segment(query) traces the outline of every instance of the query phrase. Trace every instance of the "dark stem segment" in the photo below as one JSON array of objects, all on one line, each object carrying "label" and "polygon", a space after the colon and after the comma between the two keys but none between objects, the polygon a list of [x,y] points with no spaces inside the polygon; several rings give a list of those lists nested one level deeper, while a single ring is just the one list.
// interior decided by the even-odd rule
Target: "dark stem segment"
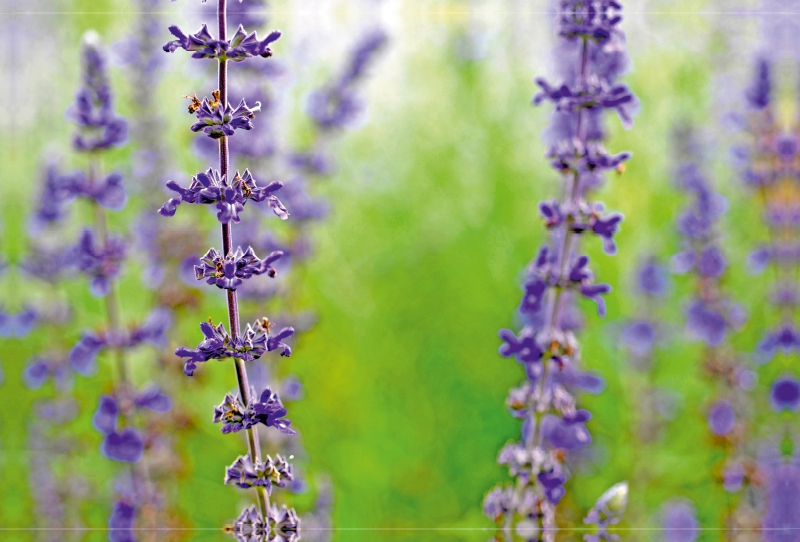
[{"label": "dark stem segment", "polygon": [[[245,364],[243,360],[234,358],[234,364],[240,396],[246,408],[252,401],[250,387]],[[226,290],[229,327],[232,339],[238,338],[240,329],[237,294],[232,290]],[[257,427],[246,429],[248,444],[248,453],[254,464],[260,461],[260,444]],[[229,150],[227,137],[221,137],[219,141],[219,167],[221,177],[227,179],[229,174]],[[227,103],[227,61],[224,59],[219,62],[218,75],[218,89],[220,93],[220,102],[223,108]],[[219,40],[227,40],[226,25],[226,0],[218,0],[218,24]],[[230,223],[224,223],[221,228],[223,251],[224,255],[230,254],[232,250],[232,229]],[[258,486],[257,491],[258,503],[262,515],[266,520],[269,503],[269,497],[264,487]]]}]

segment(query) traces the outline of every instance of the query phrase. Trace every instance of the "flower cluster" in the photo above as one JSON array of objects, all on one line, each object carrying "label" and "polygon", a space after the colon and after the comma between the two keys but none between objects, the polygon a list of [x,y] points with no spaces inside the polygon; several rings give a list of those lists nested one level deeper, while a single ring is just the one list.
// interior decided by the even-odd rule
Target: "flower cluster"
[{"label": "flower cluster", "polygon": [[240,456],[233,464],[226,468],[225,484],[234,484],[242,488],[251,488],[255,486],[264,486],[269,494],[273,484],[279,487],[285,487],[287,483],[293,479],[292,466],[278,454],[274,460],[268,455],[265,461],[260,461],[254,464],[249,456]]},{"label": "flower cluster", "polygon": [[519,314],[523,324],[520,333],[502,329],[500,355],[514,358],[525,367],[526,382],[510,391],[506,404],[514,417],[523,420],[520,441],[507,444],[498,455],[498,463],[507,466],[516,484],[496,487],[486,497],[483,510],[501,529],[497,540],[544,536],[545,541],[554,539],[555,507],[566,493],[567,472],[563,463],[568,453],[582,449],[593,440],[586,426],[592,414],[577,406],[575,394],[579,389],[597,394],[604,387],[600,377],[579,370],[580,350],[575,334],[581,324],[573,305],[578,296],[594,301],[601,316],[605,314],[604,295],[612,291],[609,285],[595,282],[588,257],[579,253],[579,235],[589,232],[601,237],[606,254],[616,253],[614,238],[623,216],[615,213],[604,214],[602,204],[588,201],[587,193],[602,182],[606,171],[621,168],[629,153],[610,155],[602,146],[601,112],[606,109],[616,109],[626,126],[630,124],[631,109],[637,101],[626,86],[615,82],[626,63],[618,15],[608,17],[609,9],[621,9],[616,2],[599,1],[560,2],[563,65],[570,65],[561,85],[551,85],[543,79],[536,79],[542,90],[533,100],[537,104],[549,99],[557,105],[553,126],[549,131],[551,146],[547,153],[555,170],[564,175],[567,184],[564,200],[539,203],[545,227],[551,232],[552,240],[541,248],[527,271]]},{"label": "flower cluster", "polygon": [[[131,427],[119,429],[120,406],[116,398],[109,395],[102,395],[93,418],[93,423],[96,429],[105,436],[101,448],[103,454],[110,459],[121,462],[136,463],[141,461],[144,450],[144,441],[139,431]],[[170,399],[156,388],[149,388],[131,397],[126,397],[126,408],[137,408],[150,410],[159,413],[164,413],[170,410],[172,406]]]},{"label": "flower cluster", "polygon": [[245,509],[236,520],[233,527],[235,533],[240,540],[265,540],[271,542],[295,542],[299,540],[299,527],[300,521],[295,511],[284,506],[270,505],[266,517],[254,506]]},{"label": "flower cluster", "polygon": [[125,350],[132,349],[143,343],[149,343],[155,346],[160,346],[164,344],[166,331],[171,325],[172,317],[170,313],[163,309],[157,309],[150,314],[141,325],[128,328],[123,330],[113,329],[103,330],[99,332],[85,331],[79,341],[74,345],[69,354],[69,360],[72,367],[76,372],[84,375],[91,374],[95,368],[95,359],[102,350]]},{"label": "flower cluster", "polygon": [[108,209],[117,210],[124,208],[127,198],[122,175],[117,172],[112,172],[103,179],[89,180],[83,171],[77,170],[69,174],[60,174],[55,164],[51,164],[47,167],[44,182],[44,189],[41,196],[38,208],[34,216],[37,221],[49,224],[59,221],[66,215],[66,205],[77,198],[83,198],[95,202]]},{"label": "flower cluster", "polygon": [[[221,431],[225,434],[251,428],[259,423],[269,427],[273,427],[284,434],[295,435],[295,431],[290,428],[291,421],[284,418],[287,412],[278,395],[267,387],[261,394],[259,400],[252,400],[246,407],[240,397],[227,393],[222,403],[214,408],[214,423],[223,423]],[[253,391],[250,396],[255,396]]]},{"label": "flower cluster", "polygon": [[210,33],[206,24],[202,24],[200,30],[194,34],[186,35],[178,26],[172,25],[168,30],[178,39],[168,42],[163,46],[163,50],[170,53],[180,48],[193,53],[191,57],[196,59],[209,58],[217,58],[221,62],[228,60],[240,62],[248,58],[257,56],[267,58],[273,56],[269,45],[277,40],[282,34],[278,31],[274,31],[262,40],[257,39],[257,31],[247,34],[244,28],[240,25],[231,40],[214,39]]},{"label": "flower cluster", "polygon": [[283,342],[294,333],[294,329],[290,327],[284,327],[276,334],[270,335],[272,325],[266,317],[247,325],[244,334],[232,336],[228,333],[222,323],[216,326],[210,321],[201,323],[200,328],[205,338],[195,350],[180,346],[174,351],[177,356],[185,359],[184,371],[188,376],[192,376],[197,364],[214,359],[220,360],[235,358],[245,361],[252,361],[259,358],[266,352],[280,350],[282,356],[290,356],[292,352],[290,346]]},{"label": "flower cluster", "polygon": [[274,31],[261,41],[254,32],[248,35],[241,25],[229,41],[226,35],[226,2],[219,0],[217,12],[220,35],[214,39],[205,23],[196,34],[187,35],[176,26],[171,26],[170,31],[177,39],[164,44],[163,51],[172,52],[181,49],[192,52],[192,58],[217,60],[218,71],[217,90],[213,90],[211,99],[190,96],[189,112],[198,118],[190,130],[203,133],[218,142],[219,167],[197,174],[187,189],[170,180],[166,187],[179,194],[165,203],[158,212],[165,217],[173,216],[180,203],[215,205],[222,232],[222,249],[210,248],[194,268],[196,278],[227,291],[228,328],[221,323],[214,326],[211,320],[200,324],[204,339],[195,350],[181,346],[174,351],[177,356],[184,359],[184,372],[191,377],[199,362],[232,358],[240,395],[227,394],[222,404],[215,408],[214,423],[222,423],[222,433],[247,432],[248,454],[238,458],[226,471],[225,482],[255,490],[259,506],[245,509],[231,530],[241,539],[294,540],[298,535],[299,520],[295,512],[269,502],[273,485],[281,487],[293,477],[291,468],[282,457],[261,459],[258,424],[275,428],[282,433],[295,434],[285,417],[286,411],[277,394],[267,387],[258,398],[250,386],[245,362],[256,360],[267,352],[279,350],[282,356],[291,356],[291,348],[284,341],[294,333],[293,327],[285,327],[275,334],[271,333],[272,324],[266,317],[248,325],[242,334],[239,328],[238,287],[254,275],[276,276],[276,271],[271,265],[284,254],[274,250],[263,261],[257,257],[252,247],[233,249],[232,225],[240,222],[247,201],[270,210],[284,220],[290,215],[274,193],[284,185],[276,180],[265,187],[259,187],[248,169],[241,175],[237,171],[230,180],[230,138],[239,130],[253,130],[255,113],[261,111],[260,102],[250,108],[243,98],[235,109],[228,101],[228,61],[239,62],[248,58],[273,56],[269,45],[280,37],[280,32]]},{"label": "flower cluster", "polygon": [[284,185],[279,181],[273,181],[265,187],[259,187],[249,170],[245,170],[244,174],[240,176],[238,170],[229,184],[225,175],[220,175],[219,171],[210,169],[194,176],[189,187],[184,188],[174,181],[167,181],[167,187],[178,194],[179,198],[172,198],[165,203],[158,212],[163,216],[170,217],[174,215],[177,208],[182,202],[194,204],[215,204],[218,211],[217,218],[223,225],[231,222],[238,223],[241,219],[239,215],[243,210],[248,200],[258,203],[263,203],[267,206],[279,217],[284,220],[288,218],[289,213],[274,193]]},{"label": "flower cluster", "polygon": [[257,101],[255,106],[249,107],[243,98],[235,108],[229,103],[221,104],[219,100],[219,91],[214,91],[212,102],[205,98],[198,104],[195,97],[190,110],[194,109],[194,114],[198,120],[190,127],[193,132],[203,132],[212,139],[233,136],[237,129],[252,130],[254,126],[252,120],[261,109],[261,103]]},{"label": "flower cluster", "polygon": [[270,265],[283,256],[283,251],[273,251],[264,260],[258,259],[251,246],[244,252],[239,246],[235,252],[224,257],[215,249],[211,248],[201,259],[201,265],[194,267],[197,280],[203,280],[222,289],[236,290],[244,281],[255,275],[265,274],[270,277],[276,277],[276,270]]}]

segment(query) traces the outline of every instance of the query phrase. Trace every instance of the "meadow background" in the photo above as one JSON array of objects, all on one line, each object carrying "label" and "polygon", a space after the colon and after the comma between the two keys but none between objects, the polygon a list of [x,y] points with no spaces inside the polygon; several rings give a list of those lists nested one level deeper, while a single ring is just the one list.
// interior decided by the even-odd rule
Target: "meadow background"
[{"label": "meadow background", "polygon": [[[285,32],[274,53],[291,73],[278,87],[283,99],[277,127],[287,145],[302,147],[310,131],[304,108],[307,94],[339,69],[360,32],[378,26],[390,39],[361,90],[370,107],[364,122],[335,140],[336,175],[312,188],[330,201],[331,215],[312,229],[316,252],[306,265],[291,269],[292,311],[313,311],[317,321],[276,370],[299,375],[306,397],[292,406],[289,414],[305,441],[312,490],[294,499],[300,509],[311,505],[314,480],[326,475],[334,487],[333,525],[338,528],[492,528],[480,511],[483,494],[508,473],[494,462],[499,448],[520,430],[503,406],[507,389],[523,378],[520,366],[497,355],[497,329],[513,325],[523,270],[545,237],[536,204],[559,193],[559,181],[543,157],[550,106],[532,107],[533,76],[553,74],[554,29],[548,1],[494,0],[457,1],[271,0],[269,27]],[[676,403],[671,418],[654,445],[638,446],[632,427],[637,415],[635,393],[645,377],[629,368],[619,333],[640,306],[633,288],[635,268],[649,255],[664,263],[680,248],[673,220],[687,199],[674,186],[675,127],[689,124],[701,132],[707,159],[702,166],[731,204],[723,228],[731,264],[726,287],[748,309],[750,322],[733,340],[745,352],[752,351],[764,327],[766,286],[746,273],[745,256],[766,233],[729,160],[729,149],[739,136],[725,116],[739,107],[762,41],[754,2],[626,1],[623,24],[634,69],[624,78],[642,102],[631,131],[610,122],[609,150],[634,153],[623,175],[613,175],[597,197],[624,216],[617,257],[606,257],[594,242],[588,248],[598,278],[614,286],[605,320],[584,304],[587,325],[582,337],[584,365],[606,378],[606,392],[581,399],[594,416],[588,427],[595,441],[567,487],[563,513],[577,521],[607,487],[624,479],[632,485],[628,527],[657,525],[662,504],[675,497],[692,499],[702,526],[717,527],[728,498],[714,480],[719,453],[709,439],[704,411],[713,390],[698,366],[702,347],[683,330],[683,307],[691,287],[689,277],[672,277],[669,296],[655,309],[670,329],[656,353],[649,384],[669,390]],[[80,38],[94,28],[110,46],[135,32],[139,6],[134,0],[3,1],[0,17],[4,127],[0,132],[0,253],[5,261],[18,262],[27,251],[27,218],[34,207],[44,162],[58,155],[71,166],[83,163],[69,148],[73,126],[64,116],[78,86]],[[45,341],[75,342],[82,327],[96,325],[101,305],[77,276],[60,291],[76,308],[66,337],[39,329],[24,340],[0,339],[0,527],[23,528],[37,525],[28,439],[34,401],[54,392],[49,386],[33,392],[21,384],[26,361]],[[200,378],[181,380],[176,401],[193,423],[178,439],[182,462],[169,495],[184,526],[217,529],[237,514],[245,495],[221,484],[222,470],[243,447],[239,439],[222,436],[210,421],[212,408],[235,383],[230,367],[209,363]],[[135,93],[152,92],[163,121],[172,170],[158,173],[183,182],[208,165],[193,150],[183,95],[198,91],[203,75],[184,54],[164,55],[163,80],[158,88],[134,88],[121,65],[111,67],[119,114],[130,119]],[[99,454],[100,436],[90,426],[97,398],[112,377],[110,360],[101,359],[97,376],[75,380],[80,412],[70,426],[81,448],[69,467],[89,473],[96,484],[81,511],[83,525],[103,527],[108,514],[107,481],[118,468]],[[333,540],[486,540],[491,531],[340,531]],[[223,294],[206,289],[199,308],[182,313],[170,346],[196,343],[196,321],[224,315]],[[144,317],[150,293],[142,287],[140,261],[127,267],[120,286],[126,317]],[[197,0],[158,3],[166,43],[169,23],[194,31],[204,9]],[[0,280],[0,299],[7,308],[46,295],[19,274],[7,273]],[[107,159],[129,179],[135,139]],[[139,212],[152,212],[139,195],[113,222],[123,230]],[[144,383],[155,365],[144,354],[135,358],[134,378]],[[2,531],[0,538],[14,542],[40,539],[41,532]],[[223,540],[224,534],[213,530],[180,534],[183,540]],[[69,540],[104,540],[103,532],[71,533]],[[624,540],[656,540],[657,534],[630,533]],[[769,383],[778,366],[765,366],[758,377]],[[164,367],[180,380],[181,363]],[[762,384],[752,396],[767,405]],[[699,540],[716,540],[720,534],[707,531]]]}]

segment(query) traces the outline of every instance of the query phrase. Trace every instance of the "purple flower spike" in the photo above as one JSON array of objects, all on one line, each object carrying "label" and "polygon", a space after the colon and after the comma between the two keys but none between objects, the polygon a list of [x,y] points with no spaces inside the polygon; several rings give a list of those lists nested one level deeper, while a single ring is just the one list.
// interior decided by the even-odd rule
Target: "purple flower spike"
[{"label": "purple flower spike", "polygon": [[324,87],[313,92],[308,96],[307,112],[320,130],[332,130],[344,128],[351,126],[357,122],[365,109],[365,105],[356,92],[356,85],[366,72],[369,65],[388,40],[386,34],[381,31],[376,31],[366,35],[356,46],[348,65],[340,77],[330,82]]},{"label": "purple flower spike", "polygon": [[119,411],[116,400],[112,397],[108,395],[102,395],[97,409],[93,418],[93,424],[98,431],[107,436],[115,432],[119,415]]},{"label": "purple flower spike", "polygon": [[114,114],[111,90],[106,72],[106,60],[101,48],[99,35],[89,31],[84,37],[82,45],[84,85],[77,94],[75,103],[69,108],[67,114],[80,128],[73,141],[74,147],[80,151],[94,151],[106,149],[123,144],[127,138],[127,122]]},{"label": "purple flower spike", "polygon": [[206,279],[207,284],[212,284],[222,289],[236,290],[244,281],[255,275],[265,274],[270,277],[275,277],[277,271],[270,265],[283,256],[283,251],[274,251],[262,260],[257,257],[251,246],[244,252],[239,246],[236,251],[224,258],[216,249],[212,248],[201,258],[201,265],[194,267],[197,280]]},{"label": "purple flower spike", "polygon": [[[621,6],[614,0],[559,0],[557,20],[561,39],[556,51],[561,80],[553,84],[541,76],[534,79],[540,90],[533,98],[534,105],[552,101],[556,108],[545,137],[550,145],[545,154],[552,167],[565,182],[561,198],[539,202],[539,210],[550,236],[528,267],[523,286],[524,292],[516,318],[522,322],[521,331],[501,329],[499,354],[523,364],[526,380],[509,393],[506,404],[512,416],[521,421],[520,440],[507,444],[498,455],[498,463],[508,466],[513,483],[496,486],[485,499],[485,514],[495,520],[499,529],[497,539],[516,537],[525,540],[551,536],[558,504],[565,495],[564,457],[566,452],[579,450],[591,443],[592,438],[585,425],[592,415],[578,406],[577,392],[600,393],[604,387],[603,379],[580,369],[581,352],[577,334],[585,322],[577,306],[580,296],[595,302],[600,317],[606,315],[606,296],[612,286],[596,281],[587,256],[579,252],[582,235],[599,236],[605,254],[615,254],[622,215],[606,211],[603,203],[589,199],[613,169],[620,175],[631,153],[611,153],[605,149],[604,110],[615,110],[626,128],[632,126],[632,114],[639,103],[628,87],[616,80],[629,66],[624,47],[624,36],[619,27]],[[654,343],[654,329],[629,329],[627,342],[642,351]],[[597,535],[586,535],[587,540],[611,540],[604,523]]]},{"label": "purple flower spike", "polygon": [[[277,394],[266,388],[262,393],[258,401],[254,400],[245,408],[239,397],[227,393],[222,403],[214,409],[214,423],[222,423],[221,432],[226,433],[237,432],[254,426],[260,422],[268,427],[273,427],[286,435],[297,435],[295,431],[290,428],[291,422],[283,417],[288,413]],[[251,395],[255,395],[254,391]]]},{"label": "purple flower spike", "polygon": [[800,382],[792,376],[787,376],[776,380],[773,384],[770,396],[771,403],[776,410],[782,410],[797,411],[800,407]]},{"label": "purple flower spike", "polygon": [[711,407],[708,416],[708,425],[714,435],[721,436],[729,435],[735,429],[736,423],[736,415],[730,402],[724,400],[720,400]]},{"label": "purple flower spike", "polygon": [[102,451],[104,455],[110,459],[121,462],[135,463],[140,461],[142,457],[144,449],[144,443],[139,433],[135,429],[127,428],[119,432],[114,432],[106,436],[102,446]]}]

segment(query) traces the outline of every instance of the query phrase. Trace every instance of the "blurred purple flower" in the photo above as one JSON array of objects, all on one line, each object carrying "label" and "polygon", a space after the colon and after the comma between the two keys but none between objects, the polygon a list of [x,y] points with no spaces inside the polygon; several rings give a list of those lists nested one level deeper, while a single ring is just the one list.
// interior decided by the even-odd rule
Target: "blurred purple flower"
[{"label": "blurred purple flower", "polygon": [[675,500],[665,505],[662,509],[662,526],[666,542],[693,542],[698,538],[699,534],[700,525],[697,520],[694,506],[689,500]]},{"label": "blurred purple flower", "polygon": [[712,433],[718,436],[726,436],[734,431],[736,424],[736,415],[730,402],[726,400],[720,400],[713,404],[708,413],[708,425]]},{"label": "blurred purple flower", "polygon": [[778,379],[773,383],[770,396],[771,403],[776,410],[784,410],[797,411],[800,407],[800,382],[792,376],[785,376]]}]

